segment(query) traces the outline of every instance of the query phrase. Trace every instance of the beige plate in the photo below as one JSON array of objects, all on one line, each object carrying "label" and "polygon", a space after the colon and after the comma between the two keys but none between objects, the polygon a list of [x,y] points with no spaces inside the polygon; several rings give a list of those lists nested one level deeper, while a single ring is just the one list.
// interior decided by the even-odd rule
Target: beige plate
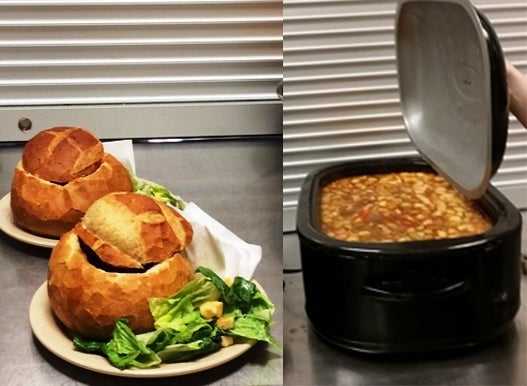
[{"label": "beige plate", "polygon": [[14,222],[10,206],[10,193],[7,193],[0,201],[0,229],[9,236],[25,243],[41,247],[52,248],[58,243],[58,239],[48,238],[32,234],[19,228]]},{"label": "beige plate", "polygon": [[255,342],[233,345],[206,356],[190,362],[163,364],[157,367],[146,369],[133,369],[120,370],[113,366],[102,356],[80,352],[74,349],[72,341],[65,333],[54,317],[50,307],[47,290],[47,282],[44,282],[35,293],[30,304],[29,315],[31,327],[35,336],[48,350],[62,359],[75,365],[95,372],[123,377],[150,378],[167,377],[199,372],[218,366],[236,358],[250,349]]}]

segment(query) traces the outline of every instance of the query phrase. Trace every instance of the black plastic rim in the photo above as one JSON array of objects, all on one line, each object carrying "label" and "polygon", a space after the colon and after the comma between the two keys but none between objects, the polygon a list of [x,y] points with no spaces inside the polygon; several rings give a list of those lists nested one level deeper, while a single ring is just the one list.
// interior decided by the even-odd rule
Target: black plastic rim
[{"label": "black plastic rim", "polygon": [[495,174],[501,164],[505,150],[508,133],[509,113],[509,107],[507,81],[504,55],[498,37],[489,20],[482,12],[476,9],[477,14],[483,29],[488,51],[490,64],[492,116],[492,152],[491,175]]}]

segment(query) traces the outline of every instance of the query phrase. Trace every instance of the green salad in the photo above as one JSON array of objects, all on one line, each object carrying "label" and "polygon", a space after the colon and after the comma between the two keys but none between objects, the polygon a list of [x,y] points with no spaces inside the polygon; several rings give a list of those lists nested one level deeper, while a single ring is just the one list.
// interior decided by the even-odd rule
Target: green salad
[{"label": "green salad", "polygon": [[261,292],[253,282],[238,276],[229,284],[208,268],[200,267],[195,271],[200,274],[176,293],[166,298],[149,298],[149,306],[155,322],[153,331],[137,335],[132,332],[126,319],[117,319],[111,340],[105,342],[85,340],[75,337],[73,343],[76,349],[84,352],[104,355],[112,365],[120,369],[125,369],[130,367],[147,368],[161,364],[185,361],[216,351],[231,344],[257,340],[267,342],[277,349],[281,349],[280,344],[270,335],[270,327],[273,323],[274,306],[265,294]]},{"label": "green salad", "polygon": [[133,191],[136,193],[146,195],[166,204],[170,204],[180,209],[180,210],[184,210],[187,204],[181,197],[170,192],[167,188],[162,185],[149,181],[139,178],[130,173],[130,175],[132,182]]}]

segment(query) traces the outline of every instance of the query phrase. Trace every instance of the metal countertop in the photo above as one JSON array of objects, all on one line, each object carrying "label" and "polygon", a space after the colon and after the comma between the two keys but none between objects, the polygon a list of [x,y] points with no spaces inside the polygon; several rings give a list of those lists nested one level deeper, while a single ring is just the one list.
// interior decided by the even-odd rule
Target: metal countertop
[{"label": "metal countertop", "polygon": [[[522,276],[522,286],[521,291],[522,305],[516,316],[513,328],[495,341],[475,349],[455,353],[449,352],[433,355],[418,355],[410,357],[398,357],[387,359],[355,354],[335,348],[324,341],[313,331],[304,310],[304,296],[297,233],[284,234],[284,259],[290,262],[284,274],[284,346],[284,385],[307,386],[312,385],[323,386],[395,385],[399,386],[424,385],[496,386],[500,385],[527,386],[527,276]],[[527,214],[522,212],[524,219],[522,248],[524,255],[527,250]]]},{"label": "metal countertop", "polygon": [[[272,334],[279,342],[283,343],[282,272],[282,240],[281,236],[282,218],[282,139],[272,137],[243,140],[217,141],[196,141],[177,143],[136,143],[134,149],[138,176],[160,183],[188,201],[193,201],[245,241],[263,246],[263,257],[253,276],[262,286],[276,307],[274,318],[276,322],[271,328]],[[8,386],[17,385],[143,385],[155,382],[151,380],[115,377],[81,369],[57,357],[42,346],[32,334],[28,317],[29,305],[35,291],[46,280],[49,249],[31,246],[15,240],[0,232],[0,329],[0,384]],[[156,378],[155,384],[159,386],[178,383],[184,385],[282,385],[282,352],[262,343],[258,343],[245,354],[221,366],[198,373],[170,378]],[[21,145],[0,144],[0,197],[9,192],[14,167],[21,155]]]}]

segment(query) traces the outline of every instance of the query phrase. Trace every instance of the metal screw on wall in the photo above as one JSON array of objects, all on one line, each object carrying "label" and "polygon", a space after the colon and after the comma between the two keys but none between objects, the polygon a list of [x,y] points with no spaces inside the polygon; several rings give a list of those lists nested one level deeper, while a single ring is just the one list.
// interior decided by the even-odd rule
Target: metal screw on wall
[{"label": "metal screw on wall", "polygon": [[32,122],[29,118],[23,117],[19,119],[18,123],[18,127],[21,131],[25,132],[31,129],[32,127]]},{"label": "metal screw on wall", "polygon": [[277,95],[280,100],[283,100],[283,81],[282,81],[278,83],[276,90]]}]

